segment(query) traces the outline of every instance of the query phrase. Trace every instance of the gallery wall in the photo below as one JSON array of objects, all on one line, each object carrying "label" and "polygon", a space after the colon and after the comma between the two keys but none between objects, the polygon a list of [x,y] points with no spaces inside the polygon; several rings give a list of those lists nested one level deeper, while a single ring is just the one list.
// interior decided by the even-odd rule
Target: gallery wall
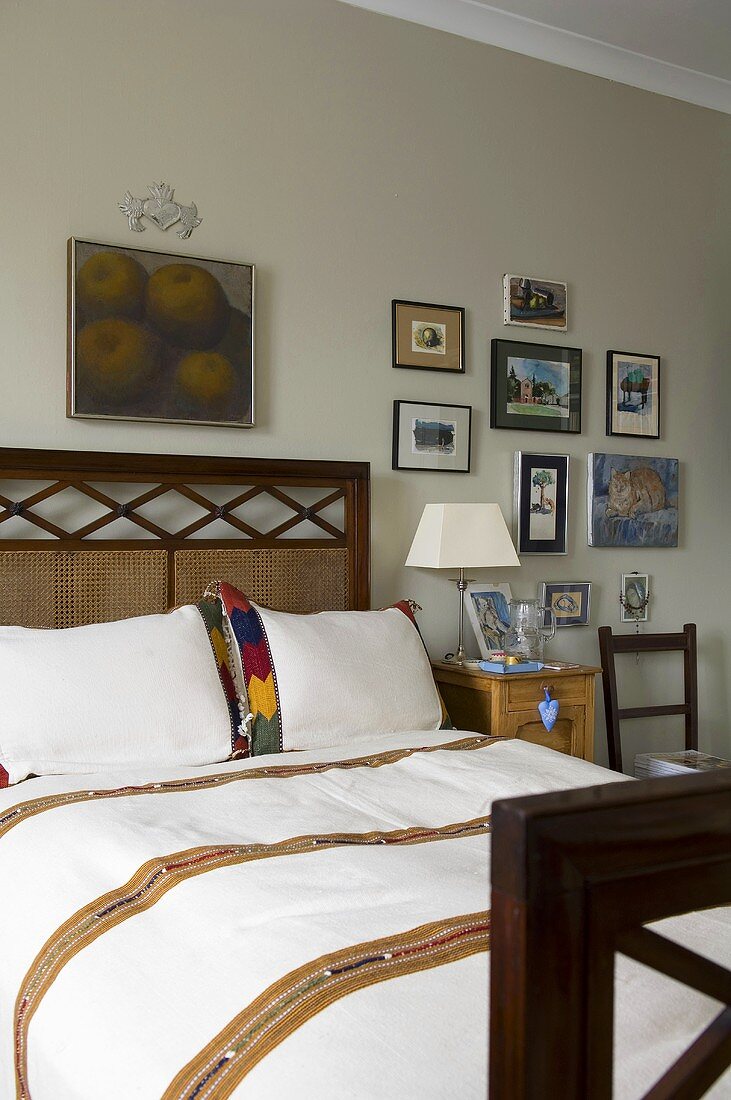
[{"label": "gallery wall", "polygon": [[[455,647],[456,593],[447,577],[402,566],[425,502],[489,500],[512,514],[513,453],[517,449],[570,453],[568,556],[524,557],[521,568],[487,576],[531,597],[539,580],[593,582],[592,626],[564,630],[551,646],[554,657],[597,663],[596,625],[619,625],[619,575],[634,569],[649,573],[653,598],[648,629],[672,629],[691,619],[699,625],[702,748],[730,755],[731,604],[727,571],[731,312],[729,305],[730,117],[326,0],[67,0],[24,0],[0,5],[0,77],[3,150],[0,285],[0,441],[2,445],[369,460],[373,477],[373,602],[377,606],[407,593],[424,606],[420,621],[433,656]],[[257,425],[247,430],[65,419],[66,239],[71,236],[129,246],[133,237],[116,205],[128,189],[137,195],[162,179],[196,202],[203,222],[187,243],[152,227],[135,245],[257,264]],[[545,342],[582,347],[584,355],[582,434],[568,436],[488,429],[489,340],[531,334],[502,324],[502,276],[508,270],[566,280],[570,297],[569,332],[545,335]],[[589,549],[586,536],[586,455],[605,450],[680,459],[680,538],[677,550]],[[395,398],[473,405],[472,471],[468,474],[391,471],[391,405]],[[467,371],[461,376],[391,369],[390,299],[394,297],[466,307]],[[605,353],[610,347],[662,356],[662,438],[641,444],[605,436]],[[679,689],[676,666],[646,657],[626,665],[628,694]],[[657,726],[633,729],[629,749],[659,745]],[[597,759],[605,759],[601,706],[597,724]]]}]

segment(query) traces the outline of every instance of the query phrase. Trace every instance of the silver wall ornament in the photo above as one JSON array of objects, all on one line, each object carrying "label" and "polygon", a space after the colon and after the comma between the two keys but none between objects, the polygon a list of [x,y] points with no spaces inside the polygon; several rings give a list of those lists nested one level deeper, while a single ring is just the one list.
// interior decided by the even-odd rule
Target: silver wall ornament
[{"label": "silver wall ornament", "polygon": [[178,223],[183,227],[176,233],[180,239],[188,239],[195,228],[201,224],[202,219],[198,218],[197,206],[193,201],[188,207],[174,201],[174,189],[163,183],[147,187],[151,197],[146,199],[135,198],[128,190],[125,194],[124,201],[118,204],[119,208],[127,217],[130,230],[142,233],[146,227],[140,223],[143,217],[147,218],[163,231]]}]

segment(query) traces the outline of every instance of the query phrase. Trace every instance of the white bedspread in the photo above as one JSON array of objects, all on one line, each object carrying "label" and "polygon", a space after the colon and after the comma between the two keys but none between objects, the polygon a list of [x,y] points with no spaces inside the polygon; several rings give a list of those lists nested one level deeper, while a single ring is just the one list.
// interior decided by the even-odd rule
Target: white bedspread
[{"label": "white bedspread", "polygon": [[[16,1060],[26,1092],[34,1100],[113,1100],[167,1097],[338,1098],[486,1098],[488,957],[483,915],[489,908],[489,829],[485,823],[493,799],[616,780],[614,773],[518,740],[475,746],[474,735],[440,732],[402,735],[325,750],[164,772],[39,778],[0,793],[0,944],[0,1099],[16,1097]],[[712,1002],[625,960],[618,961],[618,1047],[616,1096],[637,1097],[718,1009]],[[665,922],[665,932],[722,961],[731,959],[731,923],[727,910]],[[731,1096],[728,1074],[712,1095]],[[464,748],[424,750],[465,739]],[[419,936],[405,934],[434,923]]]}]

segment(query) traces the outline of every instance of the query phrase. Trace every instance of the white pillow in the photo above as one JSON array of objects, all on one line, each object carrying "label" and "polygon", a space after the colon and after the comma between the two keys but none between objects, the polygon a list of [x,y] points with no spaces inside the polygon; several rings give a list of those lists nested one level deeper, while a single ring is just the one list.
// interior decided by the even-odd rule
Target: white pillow
[{"label": "white pillow", "polygon": [[358,612],[325,612],[309,615],[283,613],[256,606],[232,586],[222,583],[218,590],[241,656],[252,719],[252,754],[336,746],[351,739],[376,734],[440,729],[444,716],[429,660],[409,607],[405,602],[380,611]]},{"label": "white pillow", "polygon": [[207,627],[197,606],[188,604],[169,613],[59,630],[0,627],[0,787],[36,775],[125,769],[137,765],[203,765],[229,758],[237,735],[219,666],[222,646],[211,624]]}]

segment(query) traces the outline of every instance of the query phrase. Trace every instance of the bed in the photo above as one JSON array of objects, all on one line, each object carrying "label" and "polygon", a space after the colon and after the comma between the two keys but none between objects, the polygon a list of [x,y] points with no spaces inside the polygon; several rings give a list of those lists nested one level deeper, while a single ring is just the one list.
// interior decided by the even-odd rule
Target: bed
[{"label": "bed", "polygon": [[[0,1099],[279,1097],[485,1097],[490,1029],[490,1097],[612,1096],[629,1097],[643,1095],[702,1029],[711,1028],[686,1070],[652,1096],[731,1095],[727,1065],[731,1025],[715,1001],[729,1002],[730,920],[720,905],[731,902],[731,785],[721,776],[694,778],[690,795],[684,781],[623,782],[617,774],[531,744],[441,728],[411,730],[402,722],[398,732],[360,735],[341,744],[246,756],[243,749],[215,762],[36,775],[0,790],[0,872],[4,885],[0,924]],[[367,464],[0,450],[0,615],[5,624],[52,628],[125,620],[196,602],[212,582],[223,577],[263,604],[301,615],[369,608],[369,480]],[[661,948],[606,914],[628,912],[627,899],[642,896],[633,921],[663,920]],[[701,989],[681,991],[647,969],[648,963]],[[668,962],[667,941],[683,943],[680,961]],[[488,968],[492,962],[492,1014],[488,1022]],[[490,897],[490,839],[497,844]],[[663,886],[652,894],[636,889],[640,881]],[[687,906],[706,911],[676,917]]]}]

